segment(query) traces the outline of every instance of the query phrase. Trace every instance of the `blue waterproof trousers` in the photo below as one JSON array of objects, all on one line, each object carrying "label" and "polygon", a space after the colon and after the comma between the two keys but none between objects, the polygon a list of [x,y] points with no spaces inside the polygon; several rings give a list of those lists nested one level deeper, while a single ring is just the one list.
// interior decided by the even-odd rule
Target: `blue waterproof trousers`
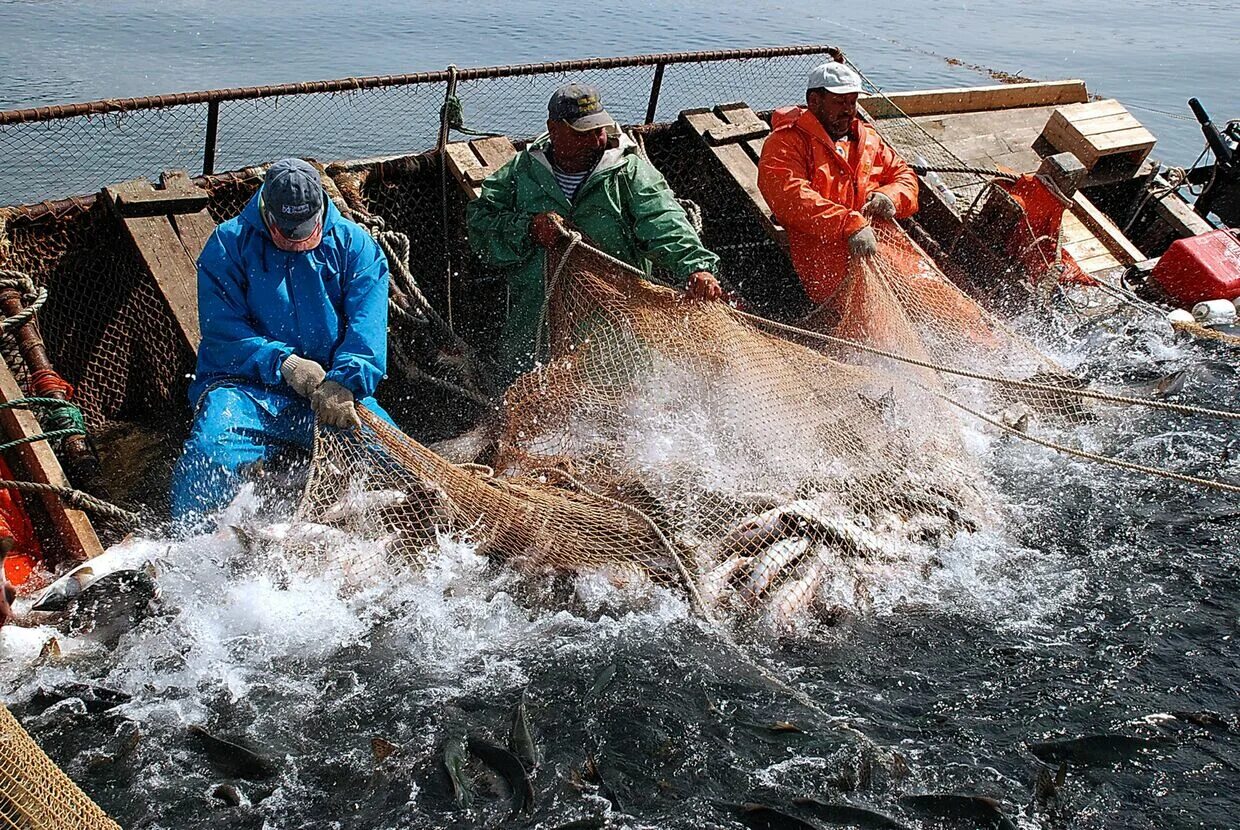
[{"label": "blue waterproof trousers", "polygon": [[[225,506],[240,488],[242,468],[261,460],[267,460],[279,449],[293,447],[309,450],[313,441],[314,418],[308,400],[267,388],[232,383],[213,386],[200,397],[191,432],[174,474],[172,486],[172,517],[179,523],[191,522]],[[357,401],[390,424],[392,419],[371,396]]]}]

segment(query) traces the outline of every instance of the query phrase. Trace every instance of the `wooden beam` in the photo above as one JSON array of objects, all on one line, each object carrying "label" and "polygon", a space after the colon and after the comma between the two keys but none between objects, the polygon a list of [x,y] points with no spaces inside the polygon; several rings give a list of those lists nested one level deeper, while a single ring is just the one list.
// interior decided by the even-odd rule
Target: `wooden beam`
[{"label": "wooden beam", "polygon": [[1193,210],[1191,206],[1180,197],[1178,193],[1172,191],[1161,198],[1154,200],[1153,207],[1158,216],[1173,232],[1176,238],[1189,237],[1216,230],[1208,221]]},{"label": "wooden beam", "polygon": [[[201,252],[217,225],[205,207],[199,211],[171,216],[171,220],[177,234],[191,259],[196,261]],[[161,185],[165,190],[176,191],[186,191],[191,188],[198,189],[183,170],[163,171],[160,177]]]},{"label": "wooden beam", "polygon": [[[72,557],[79,560],[89,559],[103,552],[102,546],[88,517],[81,511],[68,506],[55,494],[44,494],[41,499],[61,542]],[[16,458],[28,481],[68,488],[69,483],[57,458],[46,441],[37,441],[14,448],[11,452]],[[41,434],[43,430],[32,412],[22,409],[0,409],[0,423],[9,441]],[[0,357],[0,399],[7,402],[22,398],[24,394],[6,361]]]},{"label": "wooden beam", "polygon": [[1080,80],[1056,81],[900,92],[874,96],[861,96],[859,104],[872,118],[883,118],[900,115],[916,116],[1069,104],[1088,101],[1088,94],[1084,82]]},{"label": "wooden beam", "polygon": [[160,216],[175,213],[191,213],[207,208],[210,196],[204,191],[196,187],[191,190],[180,189],[172,190],[157,190],[146,179],[138,179],[105,188],[118,214],[124,218],[135,216]]},{"label": "wooden beam", "polygon": [[1069,209],[1097,238],[1117,260],[1122,265],[1130,265],[1148,258],[1129,240],[1115,224],[1080,191],[1073,195],[1073,201]]},{"label": "wooden beam", "polygon": [[446,144],[444,148],[445,162],[470,199],[477,198],[482,182],[516,155],[516,151],[510,139],[504,136],[498,136],[467,142],[455,142]]},{"label": "wooden beam", "polygon": [[724,123],[716,113],[705,109],[684,110],[679,116],[703,141],[724,168],[749,197],[751,205],[764,229],[772,239],[786,246],[786,232],[776,221],[770,208],[758,186],[757,162],[746,149],[743,143],[737,141],[717,145],[711,144],[707,136],[710,130],[725,127]]}]

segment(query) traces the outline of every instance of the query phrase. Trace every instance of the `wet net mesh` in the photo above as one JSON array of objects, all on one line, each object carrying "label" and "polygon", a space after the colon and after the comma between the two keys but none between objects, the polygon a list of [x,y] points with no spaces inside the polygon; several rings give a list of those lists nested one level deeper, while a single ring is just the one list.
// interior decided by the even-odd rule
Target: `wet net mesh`
[{"label": "wet net mesh", "polygon": [[0,704],[0,827],[16,830],[119,830],[119,825],[108,817],[38,746],[4,705]]},{"label": "wet net mesh", "polygon": [[[297,517],[332,539],[336,530],[380,542],[367,556],[351,556],[350,569],[359,579],[388,567],[388,556],[423,565],[434,552],[441,534],[458,534],[495,558],[537,571],[601,570],[622,583],[636,578],[680,585],[705,611],[767,616],[780,625],[794,625],[812,610],[861,605],[882,573],[933,563],[937,546],[988,521],[987,479],[965,448],[960,423],[942,398],[946,385],[932,369],[873,361],[789,336],[724,304],[688,301],[678,292],[645,281],[589,248],[570,244],[551,270],[542,363],[507,391],[492,467],[454,465],[367,414],[359,434],[325,430],[318,435],[311,478]],[[853,291],[911,338],[936,328],[904,307],[929,304],[924,288],[905,300],[894,255],[855,280],[881,286]],[[975,308],[961,336],[999,361],[1018,353],[1038,364],[1038,355]],[[938,274],[935,290],[959,304],[969,302]],[[947,337],[918,339],[927,355],[949,346]],[[889,250],[904,238],[893,229],[884,241]]]}]

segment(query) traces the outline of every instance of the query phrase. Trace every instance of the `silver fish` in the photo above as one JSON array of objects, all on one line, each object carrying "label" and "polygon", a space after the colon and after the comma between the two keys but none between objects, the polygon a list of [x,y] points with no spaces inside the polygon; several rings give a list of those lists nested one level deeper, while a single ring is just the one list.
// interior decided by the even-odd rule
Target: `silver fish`
[{"label": "silver fish", "polygon": [[755,557],[745,586],[746,595],[751,598],[759,597],[768,590],[780,572],[808,551],[811,544],[810,540],[802,538],[780,540],[769,546],[767,550]]},{"label": "silver fish", "polygon": [[149,548],[125,544],[120,544],[73,568],[50,585],[40,594],[31,607],[33,611],[64,611],[91,585],[109,575],[123,571],[135,572],[142,571],[152,580],[156,575],[155,552]]},{"label": "silver fish", "polygon": [[752,557],[736,555],[713,568],[702,576],[699,582],[699,591],[704,602],[708,605],[714,605],[721,601],[729,589],[732,580],[735,575],[749,567],[752,561]]},{"label": "silver fish", "polygon": [[770,594],[768,612],[763,616],[773,627],[782,630],[793,628],[805,617],[804,613],[813,602],[826,573],[827,565],[820,559],[815,559],[804,567],[801,576],[789,580]]}]

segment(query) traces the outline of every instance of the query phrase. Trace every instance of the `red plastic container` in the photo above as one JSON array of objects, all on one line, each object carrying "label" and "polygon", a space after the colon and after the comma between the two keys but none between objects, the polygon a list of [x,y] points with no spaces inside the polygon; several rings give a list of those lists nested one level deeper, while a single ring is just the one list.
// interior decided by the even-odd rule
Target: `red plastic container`
[{"label": "red plastic container", "polygon": [[1240,243],[1229,230],[1220,229],[1175,241],[1162,256],[1150,276],[1169,296],[1189,307],[1195,303],[1217,299],[1235,299],[1240,297]]}]

